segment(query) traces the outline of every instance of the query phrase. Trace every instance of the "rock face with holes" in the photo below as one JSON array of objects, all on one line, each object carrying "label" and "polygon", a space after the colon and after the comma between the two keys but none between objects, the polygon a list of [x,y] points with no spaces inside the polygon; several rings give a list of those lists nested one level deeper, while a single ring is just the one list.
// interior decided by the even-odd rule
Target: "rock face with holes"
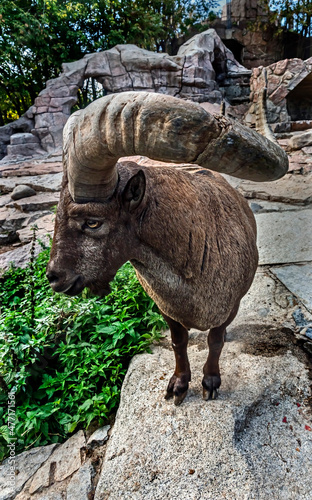
[{"label": "rock face with holes", "polygon": [[[127,90],[158,92],[199,102],[221,102],[223,94],[220,89],[222,82],[229,93],[229,86],[237,86],[236,93],[240,92],[240,84],[243,79],[248,84],[250,72],[238,63],[230,50],[225,47],[215,30],[210,29],[197,35],[180,47],[178,55],[170,56],[165,53],[154,53],[129,44],[117,46],[109,50],[87,55],[81,60],[63,65],[61,75],[57,78],[48,81],[46,86],[35,100],[34,104],[28,111],[23,119],[30,126],[25,128],[24,124],[10,124],[0,128],[0,152],[6,153],[9,157],[23,155],[33,156],[43,150],[49,152],[54,151],[62,146],[62,130],[77,99],[78,88],[82,86],[85,79],[93,77],[102,85],[106,93],[122,92]],[[24,140],[15,131],[22,125],[28,133],[24,134]],[[246,100],[246,87],[243,91]]]},{"label": "rock face with holes", "polygon": [[[250,98],[252,104],[246,117],[247,123],[251,124],[255,123],[255,104],[263,87],[267,86],[267,119],[274,132],[294,132],[307,129],[312,127],[312,95],[311,91],[312,71],[312,57],[304,61],[300,59],[287,59],[279,61],[265,68],[261,67],[253,69],[252,75],[250,81],[250,87],[251,91]],[[304,144],[309,146],[311,142]]]}]

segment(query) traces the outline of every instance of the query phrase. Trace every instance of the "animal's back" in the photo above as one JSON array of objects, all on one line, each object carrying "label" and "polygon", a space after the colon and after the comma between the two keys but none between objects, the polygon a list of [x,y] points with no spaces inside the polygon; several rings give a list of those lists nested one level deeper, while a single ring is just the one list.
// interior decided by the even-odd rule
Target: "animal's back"
[{"label": "animal's back", "polygon": [[254,217],[246,201],[220,174],[205,171],[194,174],[164,167],[144,169],[150,189],[139,236],[142,243],[142,258],[132,262],[138,273],[138,277],[142,285],[157,304],[162,312],[187,327],[193,327],[203,330],[222,324],[228,317],[231,311],[250,287],[256,270],[258,259],[256,244],[256,226]]}]

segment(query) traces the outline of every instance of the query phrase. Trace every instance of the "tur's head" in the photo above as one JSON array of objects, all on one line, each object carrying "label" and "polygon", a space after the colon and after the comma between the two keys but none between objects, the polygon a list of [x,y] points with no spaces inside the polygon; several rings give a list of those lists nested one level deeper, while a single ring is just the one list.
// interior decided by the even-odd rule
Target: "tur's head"
[{"label": "tur's head", "polygon": [[57,213],[51,257],[47,270],[47,276],[54,290],[72,295],[80,292],[86,286],[103,295],[108,289],[108,284],[120,266],[127,260],[132,258],[133,249],[138,243],[138,234],[135,222],[137,212],[142,206],[145,190],[145,176],[141,170],[128,179],[130,170],[117,169],[117,161],[122,156],[144,155],[156,160],[178,163],[192,163],[241,178],[259,181],[275,180],[284,175],[288,167],[287,155],[279,146],[248,128],[222,116],[211,115],[198,105],[165,95],[143,92],[126,92],[101,98],[70,117],[64,129],[64,177],[62,191]]},{"label": "tur's head", "polygon": [[[133,169],[120,168],[120,176],[114,193],[104,202],[75,203],[69,192],[66,178],[64,181],[56,217],[55,230],[49,263],[47,267],[47,277],[54,291],[74,295],[79,294],[85,286],[95,293],[102,296],[109,293],[109,283],[123,263],[134,257],[138,238],[135,221],[138,215],[143,208],[146,185],[145,175],[142,170],[136,171],[135,164]],[[133,175],[129,175],[133,170]]]}]

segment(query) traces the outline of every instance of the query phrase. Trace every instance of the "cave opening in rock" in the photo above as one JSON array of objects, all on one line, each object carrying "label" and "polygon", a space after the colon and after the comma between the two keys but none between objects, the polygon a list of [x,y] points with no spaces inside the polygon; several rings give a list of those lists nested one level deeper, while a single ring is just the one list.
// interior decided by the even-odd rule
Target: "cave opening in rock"
[{"label": "cave opening in rock", "polygon": [[237,62],[241,63],[242,65],[242,59],[244,46],[241,43],[234,39],[222,39],[222,41],[227,48],[232,52]]},{"label": "cave opening in rock", "polygon": [[287,110],[292,122],[293,121],[308,121],[312,120],[312,73],[311,73],[303,79],[287,96]]},{"label": "cave opening in rock", "polygon": [[83,109],[95,100],[106,95],[107,95],[107,91],[101,83],[100,83],[98,78],[92,76],[85,79],[82,86],[78,89],[77,96],[77,101],[76,105],[72,108],[71,113],[79,109]]}]

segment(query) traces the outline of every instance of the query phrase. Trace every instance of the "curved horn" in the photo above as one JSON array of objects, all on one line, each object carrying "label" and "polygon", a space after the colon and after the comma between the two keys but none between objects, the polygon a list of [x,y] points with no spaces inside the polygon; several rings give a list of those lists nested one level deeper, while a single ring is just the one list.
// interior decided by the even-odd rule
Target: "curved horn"
[{"label": "curved horn", "polygon": [[68,173],[69,190],[74,200],[79,203],[91,201],[105,201],[113,192],[117,183],[117,170],[115,166],[118,159],[123,156],[142,155],[157,160],[178,163],[193,163],[220,172],[255,181],[268,181],[280,178],[288,171],[288,159],[286,153],[277,145],[236,121],[220,116],[211,115],[199,105],[166,95],[144,92],[125,92],[118,94],[113,94],[96,100],[86,108],[73,114],[68,121],[64,129],[64,166]]}]

